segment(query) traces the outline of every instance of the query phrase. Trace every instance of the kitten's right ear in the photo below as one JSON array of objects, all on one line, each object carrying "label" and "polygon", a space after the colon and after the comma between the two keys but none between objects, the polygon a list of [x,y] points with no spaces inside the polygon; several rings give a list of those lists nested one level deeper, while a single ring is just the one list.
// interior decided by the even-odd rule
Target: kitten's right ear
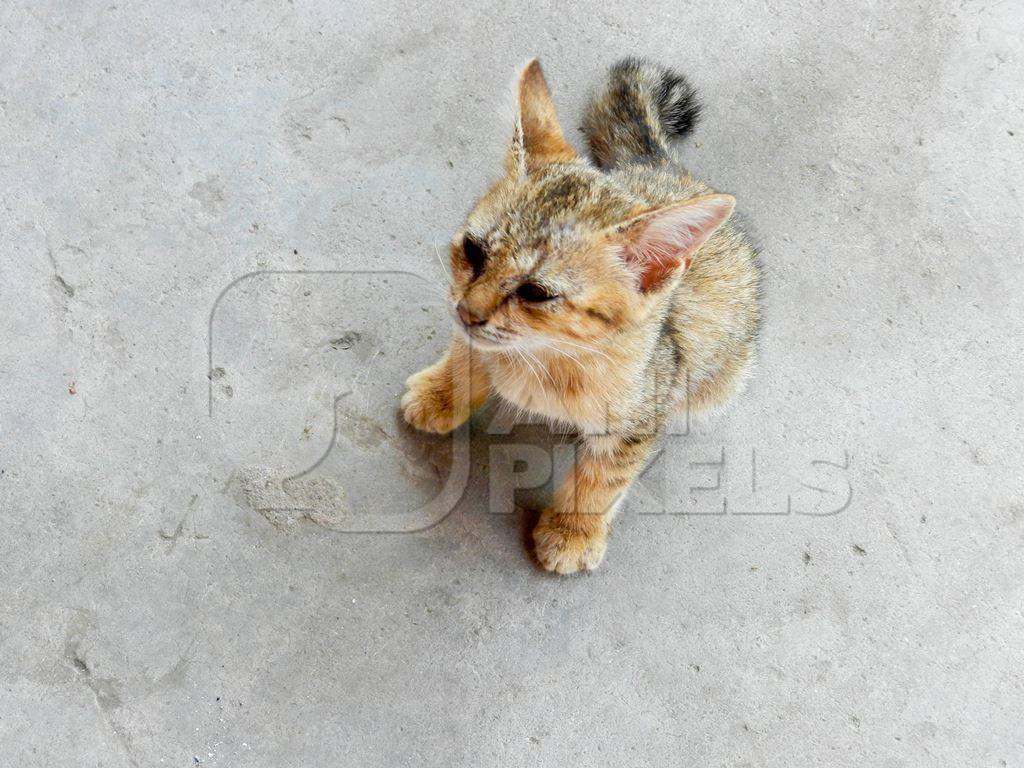
[{"label": "kitten's right ear", "polygon": [[548,162],[572,161],[577,155],[562,133],[551,96],[538,60],[533,58],[519,74],[516,81],[516,111],[514,132],[506,158],[506,169],[511,176],[523,176],[531,169]]},{"label": "kitten's right ear", "polygon": [[639,290],[644,293],[655,291],[668,284],[671,279],[688,269],[695,253],[706,241],[729,217],[734,209],[735,199],[728,194],[709,194],[639,215],[612,228],[609,235],[619,246],[623,260],[637,273]]}]

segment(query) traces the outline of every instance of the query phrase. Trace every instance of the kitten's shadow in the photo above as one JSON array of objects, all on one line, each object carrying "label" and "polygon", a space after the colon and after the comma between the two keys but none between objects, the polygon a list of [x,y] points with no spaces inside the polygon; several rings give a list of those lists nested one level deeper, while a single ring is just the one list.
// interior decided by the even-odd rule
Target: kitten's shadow
[{"label": "kitten's shadow", "polygon": [[[554,489],[568,469],[555,458],[560,448],[575,443],[576,434],[560,432],[543,423],[516,420],[504,406],[493,400],[473,416],[470,423],[472,486],[476,492],[468,496],[466,511],[473,515],[485,515],[489,518],[504,518],[507,522],[500,525],[488,521],[489,527],[500,528],[503,533],[517,535],[522,555],[538,570],[543,570],[534,553],[533,531],[543,511],[550,505]],[[498,455],[506,449],[512,449],[514,455],[536,456],[544,465],[540,467],[531,467],[528,460],[515,460],[512,477],[508,476],[509,467]],[[542,471],[543,481],[519,487],[519,482],[535,470]],[[517,445],[526,451],[515,451]]]},{"label": "kitten's shadow", "polygon": [[[459,429],[468,430],[469,450],[469,470],[465,488],[453,512],[461,525],[477,529],[482,535],[487,531],[517,535],[523,553],[536,568],[541,567],[535,557],[532,533],[543,511],[550,503],[554,488],[564,472],[553,460],[557,447],[573,443],[575,435],[556,432],[543,423],[518,423],[500,405],[492,401],[473,415],[468,424]],[[394,414],[395,427],[407,456],[428,463],[437,474],[439,485],[443,483],[453,465],[452,436],[420,432],[405,422],[399,409]],[[527,447],[527,455],[543,456],[550,466],[545,466],[544,481],[528,487],[518,487],[518,481],[532,469],[528,466],[515,467],[510,478],[507,474],[508,467],[498,461],[498,452],[516,446]]]},{"label": "kitten's shadow", "polygon": [[533,530],[536,526],[543,510],[539,508],[527,508],[517,505],[517,512],[516,517],[521,545],[524,552],[529,561],[539,570],[544,570],[536,556],[533,535]]}]

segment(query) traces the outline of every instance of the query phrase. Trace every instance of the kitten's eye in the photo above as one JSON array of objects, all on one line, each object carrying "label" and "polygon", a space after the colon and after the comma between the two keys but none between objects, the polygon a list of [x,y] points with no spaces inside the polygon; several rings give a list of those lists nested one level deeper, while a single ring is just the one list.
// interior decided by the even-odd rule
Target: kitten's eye
[{"label": "kitten's eye", "polygon": [[467,236],[463,241],[463,251],[466,259],[472,269],[475,277],[482,272],[486,258],[486,253],[482,245],[475,240]]},{"label": "kitten's eye", "polygon": [[529,282],[525,282],[518,287],[516,291],[516,296],[524,301],[534,303],[545,302],[556,298],[556,295],[550,292],[545,288],[537,283]]}]

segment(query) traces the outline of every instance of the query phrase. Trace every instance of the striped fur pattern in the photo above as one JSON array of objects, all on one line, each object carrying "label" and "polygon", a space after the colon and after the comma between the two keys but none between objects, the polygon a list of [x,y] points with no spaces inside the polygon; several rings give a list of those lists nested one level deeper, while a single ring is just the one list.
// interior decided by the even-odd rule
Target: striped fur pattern
[{"label": "striped fur pattern", "polygon": [[579,157],[563,136],[539,63],[530,61],[517,80],[518,109],[503,174],[475,205],[450,246],[455,333],[448,351],[437,363],[410,378],[401,403],[406,420],[420,429],[442,433],[458,427],[491,393],[521,409],[573,427],[580,433],[578,460],[534,530],[535,556],[545,569],[565,574],[596,567],[603,558],[613,513],[652,451],[667,419],[681,408],[710,409],[723,403],[744,383],[752,363],[759,318],[756,255],[745,235],[728,221],[735,201],[687,174],[672,161],[669,141],[691,129],[698,111],[692,88],[678,73],[631,58],[612,67],[607,84],[589,106],[583,126],[594,157]]}]

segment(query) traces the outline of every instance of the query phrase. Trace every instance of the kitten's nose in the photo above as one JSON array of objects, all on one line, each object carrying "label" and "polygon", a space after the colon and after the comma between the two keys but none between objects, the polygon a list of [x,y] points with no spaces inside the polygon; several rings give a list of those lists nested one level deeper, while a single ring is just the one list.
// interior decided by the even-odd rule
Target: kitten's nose
[{"label": "kitten's nose", "polygon": [[460,301],[457,306],[457,313],[461,321],[467,326],[473,326],[480,325],[486,322],[487,318],[479,315],[469,308],[464,301]]}]

